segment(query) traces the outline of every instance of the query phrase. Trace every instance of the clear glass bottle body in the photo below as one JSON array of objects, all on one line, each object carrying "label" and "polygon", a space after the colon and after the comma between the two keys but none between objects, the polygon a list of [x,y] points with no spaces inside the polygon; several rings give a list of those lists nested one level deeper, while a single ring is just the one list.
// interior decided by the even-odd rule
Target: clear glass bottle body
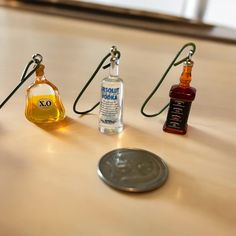
[{"label": "clear glass bottle body", "polygon": [[118,68],[114,68],[116,73],[111,73],[115,71],[114,70],[110,70],[110,76],[102,80],[101,87],[100,109],[99,114],[99,128],[100,132],[108,134],[114,134],[119,133],[123,130],[124,126],[123,121],[123,103],[124,89],[124,85],[123,81],[118,75]]},{"label": "clear glass bottle body", "polygon": [[25,115],[28,120],[34,123],[47,123],[56,122],[64,119],[65,115],[65,110],[60,98],[59,93],[57,87],[50,82],[43,76],[37,76],[35,81],[27,90],[26,102]]}]

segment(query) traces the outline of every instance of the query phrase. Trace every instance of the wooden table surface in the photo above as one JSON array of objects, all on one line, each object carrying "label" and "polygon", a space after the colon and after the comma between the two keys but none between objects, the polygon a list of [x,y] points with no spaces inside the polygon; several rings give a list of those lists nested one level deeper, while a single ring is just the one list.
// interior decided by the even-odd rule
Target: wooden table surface
[{"label": "wooden table surface", "polygon": [[[0,102],[4,99],[19,81],[24,67],[34,53],[43,54],[47,78],[58,87],[66,110],[67,118],[62,122],[50,125],[36,125],[28,121],[24,115],[26,89],[35,78],[31,77],[1,110],[0,123],[0,236],[111,236],[176,235],[185,236],[232,236],[236,235],[236,128],[235,123],[236,79],[236,50],[235,46],[126,28],[52,16],[0,8]],[[176,53],[182,45],[193,40],[197,46],[197,51],[193,58],[194,62],[192,86],[197,88],[197,96],[192,105],[187,136],[181,136],[165,133],[161,130],[166,118],[166,112],[155,118],[146,118],[141,115],[140,108],[143,102],[157,82]],[[117,45],[121,52],[120,74],[125,83],[125,103],[124,116],[125,130],[121,134],[110,136],[98,133],[98,109],[89,115],[81,117],[72,112],[72,106],[75,98],[104,55],[108,53],[111,45]],[[98,161],[107,152],[120,147],[138,148],[145,149],[158,155],[167,163],[170,172],[168,180],[160,189],[145,194],[135,194],[119,192],[105,185],[98,177],[96,171]],[[182,69],[180,65],[170,72],[167,79],[147,107],[147,112],[157,112],[168,100],[169,87],[177,82]],[[79,104],[79,109],[86,109],[98,101],[100,80],[107,75],[108,71],[101,71],[95,81]]]}]

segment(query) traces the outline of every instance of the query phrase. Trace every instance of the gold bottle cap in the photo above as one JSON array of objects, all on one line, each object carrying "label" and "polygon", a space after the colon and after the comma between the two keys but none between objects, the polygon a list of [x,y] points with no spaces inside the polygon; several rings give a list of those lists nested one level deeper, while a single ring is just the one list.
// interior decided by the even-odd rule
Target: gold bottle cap
[{"label": "gold bottle cap", "polygon": [[42,64],[41,63],[36,71],[36,76],[43,76],[44,74],[44,70],[45,66]]}]

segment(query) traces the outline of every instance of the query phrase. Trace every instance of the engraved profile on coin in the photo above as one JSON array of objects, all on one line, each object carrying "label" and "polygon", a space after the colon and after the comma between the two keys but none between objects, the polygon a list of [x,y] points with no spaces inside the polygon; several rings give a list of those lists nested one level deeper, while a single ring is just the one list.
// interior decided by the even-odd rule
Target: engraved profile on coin
[{"label": "engraved profile on coin", "polygon": [[132,192],[143,192],[152,190],[161,186],[166,180],[168,176],[168,169],[166,165],[162,159],[156,155],[152,153],[145,150],[139,149],[127,149],[123,148],[114,150],[104,155],[101,159],[98,166],[98,174],[103,181],[112,187],[120,190]]}]

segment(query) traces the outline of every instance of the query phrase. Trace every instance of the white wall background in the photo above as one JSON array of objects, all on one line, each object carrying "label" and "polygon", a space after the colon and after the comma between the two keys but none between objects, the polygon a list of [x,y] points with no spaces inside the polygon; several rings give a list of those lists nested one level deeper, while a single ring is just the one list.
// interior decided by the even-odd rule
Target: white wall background
[{"label": "white wall background", "polygon": [[226,0],[222,1],[218,0],[208,0],[208,3],[205,16],[204,19],[206,22],[229,27],[236,29],[236,1],[234,0]]},{"label": "white wall background", "polygon": [[[142,10],[151,11],[156,11],[167,14],[171,14],[177,16],[183,16],[189,18],[196,19],[197,15],[197,10],[199,6],[200,2],[204,2],[204,0],[83,0],[81,1],[98,3],[123,7],[133,8]],[[236,0],[226,0],[222,1],[218,0],[205,0],[206,6],[204,10],[204,14],[203,21],[207,23],[215,24],[228,27],[236,28]]]}]

